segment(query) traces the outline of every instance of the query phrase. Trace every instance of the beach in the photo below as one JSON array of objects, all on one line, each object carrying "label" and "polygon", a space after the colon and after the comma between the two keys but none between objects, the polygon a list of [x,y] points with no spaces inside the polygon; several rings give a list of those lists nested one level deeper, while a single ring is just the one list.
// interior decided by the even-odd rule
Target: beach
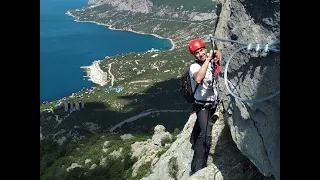
[{"label": "beach", "polygon": [[97,60],[93,62],[92,65],[88,66],[81,66],[80,68],[86,69],[88,79],[94,83],[99,85],[102,86],[106,85],[107,83],[111,81],[113,86],[113,75],[112,75],[110,70],[111,68],[111,63],[109,66],[109,71],[108,71],[111,77],[109,81],[108,77],[108,73],[103,71],[100,67],[99,63],[100,65],[101,60]]},{"label": "beach", "polygon": [[[108,73],[103,71],[100,67],[99,64],[101,60],[96,60],[89,66],[83,66],[79,67],[82,68],[86,69],[87,75],[86,77],[91,81],[96,84],[103,86],[110,82],[111,82],[111,86],[113,86],[113,82],[114,78],[112,74],[111,73],[111,64],[107,65],[109,66],[109,70],[108,71],[110,75],[110,81],[108,78]],[[167,39],[171,41],[172,47],[169,51],[173,50],[175,47],[173,40],[169,38],[165,38],[155,34],[150,34],[139,32],[129,29],[117,29],[108,24],[99,23],[94,21],[82,21],[78,20],[78,17],[71,14],[70,11],[66,11],[68,12],[64,13],[74,18],[77,18],[73,21],[78,22],[86,22],[95,23],[95,24],[104,26],[108,27],[108,29],[112,30],[127,31],[139,34],[150,35],[162,39]]]}]

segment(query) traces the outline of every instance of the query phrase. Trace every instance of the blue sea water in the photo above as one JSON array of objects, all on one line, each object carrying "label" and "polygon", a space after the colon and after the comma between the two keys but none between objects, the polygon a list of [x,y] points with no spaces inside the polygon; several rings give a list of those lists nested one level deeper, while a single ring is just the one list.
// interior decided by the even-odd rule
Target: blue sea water
[{"label": "blue sea water", "polygon": [[90,65],[95,60],[102,59],[106,56],[111,56],[122,53],[131,52],[144,52],[152,48],[162,50],[170,49],[172,45],[168,39],[160,39],[150,35],[144,35],[126,31],[109,30],[107,27],[98,25],[94,23],[84,22],[75,22],[74,18],[65,14],[68,10],[78,8],[87,4],[88,0],[41,0],[40,3],[40,102],[56,100],[69,95],[84,88],[95,86],[93,83],[83,78],[84,74],[84,70],[79,67]]}]

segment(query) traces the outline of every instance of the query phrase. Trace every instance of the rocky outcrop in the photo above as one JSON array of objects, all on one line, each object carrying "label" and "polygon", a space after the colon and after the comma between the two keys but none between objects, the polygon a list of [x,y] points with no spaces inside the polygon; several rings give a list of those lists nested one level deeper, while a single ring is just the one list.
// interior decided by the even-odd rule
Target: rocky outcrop
[{"label": "rocky outcrop", "polygon": [[88,5],[98,5],[102,4],[106,2],[108,2],[108,0],[88,0]]},{"label": "rocky outcrop", "polygon": [[141,179],[144,180],[152,180],[156,179],[167,180],[174,179],[170,173],[170,169],[172,169],[172,166],[169,166],[169,162],[171,158],[176,158],[176,163],[178,166],[176,174],[177,179],[187,179],[189,176],[190,169],[190,165],[192,158],[191,144],[190,144],[189,140],[190,136],[195,120],[195,115],[192,115],[187,122],[184,127],[180,134],[178,135],[176,140],[164,154],[160,156],[159,160],[157,162],[153,167],[152,169],[152,173],[148,176],[144,178]]},{"label": "rocky outcrop", "polygon": [[[222,98],[225,111],[224,116],[230,128],[232,138],[241,152],[266,176],[274,176],[280,180],[280,95],[271,98],[262,102],[253,103],[241,102],[229,94],[223,81],[221,81],[220,90],[223,95]],[[214,36],[219,38],[230,39],[242,42],[252,43],[271,44],[276,40],[280,40],[280,0],[265,0],[261,1],[255,0],[241,0],[237,1],[231,0],[218,0],[218,9],[217,11],[219,18]],[[272,94],[280,89],[280,54],[271,52],[267,55],[259,55],[243,50],[234,55],[230,62],[228,70],[228,77],[230,89],[236,88],[233,91],[237,96],[248,99],[257,99],[265,97]],[[235,43],[223,42],[216,41],[217,47],[222,50],[224,59],[224,65],[231,56],[240,46]]]},{"label": "rocky outcrop", "polygon": [[149,13],[151,10],[153,6],[153,3],[149,0],[89,0],[88,3],[88,5],[96,5],[96,6],[104,4],[109,4],[113,6],[116,10],[123,11],[123,10],[128,11],[145,13]]},{"label": "rocky outcrop", "polygon": [[[228,92],[224,83],[224,78],[219,83],[219,90],[222,98],[223,114],[226,124],[222,121],[217,121],[213,129],[213,139],[207,166],[190,177],[186,174],[190,169],[190,165],[192,153],[189,141],[194,116],[191,116],[184,129],[177,139],[166,153],[161,156],[159,160],[153,168],[151,175],[143,179],[213,179],[264,179],[280,179],[280,95],[274,97],[261,102],[251,103],[240,101],[236,99]],[[245,1],[221,0],[218,3],[217,14],[218,18],[217,25],[214,35],[215,37],[249,43],[270,44],[280,39],[280,2],[275,0],[266,0],[262,1],[250,0]],[[233,56],[229,64],[228,73],[229,86],[237,96],[250,100],[263,98],[272,94],[280,89],[280,57],[279,53],[271,52],[267,54],[260,54],[243,50]],[[216,41],[218,49],[222,50],[224,59],[222,67],[223,72],[225,63],[230,59],[232,54],[241,47],[238,43],[222,42]],[[170,161],[174,156],[176,160],[178,168],[173,177],[170,169]]]},{"label": "rocky outcrop", "polygon": [[131,145],[132,156],[138,158],[138,161],[133,165],[133,169],[132,176],[136,176],[137,175],[137,171],[140,166],[149,162],[151,162],[151,165],[154,165],[159,159],[158,155],[157,154],[163,150],[164,150],[165,146],[165,143],[163,147],[162,141],[167,138],[171,139],[172,137],[170,133],[166,131],[165,127],[161,125],[157,125],[154,129],[154,134],[151,139],[146,140],[148,141],[140,142],[136,142]]},{"label": "rocky outcrop", "polygon": [[190,165],[192,160],[193,152],[191,148],[190,137],[196,118],[196,114],[192,114],[189,118],[182,131],[177,137],[176,141],[172,143],[170,147],[157,161],[152,167],[152,173],[141,179],[144,180],[152,180],[156,179],[161,180],[168,180],[172,179],[183,180],[199,180],[197,179],[206,180],[210,180],[214,179],[219,180],[272,180],[273,178],[264,177],[250,161],[239,151],[230,134],[230,131],[223,118],[218,119],[213,126],[212,133],[212,147],[211,145],[208,161],[208,166],[190,176]]},{"label": "rocky outcrop", "polygon": [[196,12],[185,10],[183,10],[183,6],[181,6],[181,9],[177,9],[168,5],[169,6],[164,5],[155,8],[152,2],[152,0],[119,0],[89,0],[87,5],[98,6],[106,4],[110,5],[115,8],[114,9],[114,10],[121,11],[125,11],[145,13],[151,13],[157,17],[155,18],[166,18],[171,17],[169,18],[175,19],[183,17],[187,18],[190,22],[195,21],[203,21],[212,20],[217,18],[216,14],[213,12]]}]

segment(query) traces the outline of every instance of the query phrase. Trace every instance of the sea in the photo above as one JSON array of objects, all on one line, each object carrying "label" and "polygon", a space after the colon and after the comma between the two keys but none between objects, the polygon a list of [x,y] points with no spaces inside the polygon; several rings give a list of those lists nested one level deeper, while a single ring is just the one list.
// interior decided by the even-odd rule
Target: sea
[{"label": "sea", "polygon": [[108,27],[88,22],[74,22],[75,19],[65,13],[69,10],[79,8],[87,5],[88,0],[40,0],[40,104],[46,101],[54,101],[70,95],[83,89],[97,86],[82,76],[86,76],[84,69],[79,68],[82,66],[87,66],[96,60],[101,60],[108,56],[112,56],[123,53],[134,52],[144,52],[152,49],[161,50],[168,50],[172,48],[171,40],[158,38],[151,35],[138,34],[133,32],[116,30],[109,30]]}]

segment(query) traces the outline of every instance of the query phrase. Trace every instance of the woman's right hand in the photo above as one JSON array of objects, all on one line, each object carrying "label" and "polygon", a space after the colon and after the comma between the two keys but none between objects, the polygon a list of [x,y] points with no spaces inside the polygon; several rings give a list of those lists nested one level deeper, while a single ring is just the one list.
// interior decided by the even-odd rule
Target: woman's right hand
[{"label": "woman's right hand", "polygon": [[214,51],[212,50],[210,50],[209,56],[207,56],[206,60],[210,62],[213,58],[213,55]]}]

